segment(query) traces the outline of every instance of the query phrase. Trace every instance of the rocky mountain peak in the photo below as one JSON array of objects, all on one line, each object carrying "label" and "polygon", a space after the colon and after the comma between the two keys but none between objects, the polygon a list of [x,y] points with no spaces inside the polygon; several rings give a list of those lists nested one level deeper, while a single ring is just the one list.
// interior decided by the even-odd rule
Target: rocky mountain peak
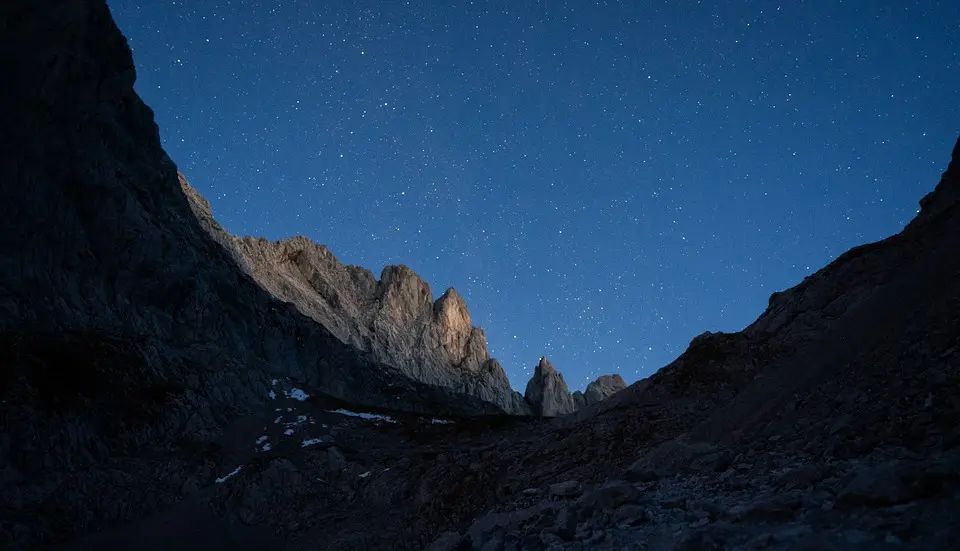
[{"label": "rocky mountain peak", "polygon": [[391,316],[391,322],[401,326],[411,323],[432,306],[432,292],[429,285],[407,266],[401,265],[385,267],[382,272],[378,289],[381,302],[381,315]]},{"label": "rocky mountain peak", "polygon": [[[547,358],[546,356],[542,356],[539,361],[535,369],[535,377],[545,377],[550,375],[557,374],[557,370],[553,365]],[[562,380],[562,374],[561,377]]]},{"label": "rocky mountain peak", "polygon": [[534,375],[527,384],[524,395],[534,414],[542,416],[555,416],[570,413],[576,410],[575,404],[562,374],[561,375],[544,355],[540,360],[534,371]]},{"label": "rocky mountain peak", "polygon": [[584,393],[584,397],[587,405],[599,402],[626,388],[627,384],[619,374],[613,374],[609,375],[602,375],[588,385]]},{"label": "rocky mountain peak", "polygon": [[444,351],[454,364],[463,366],[465,358],[474,358],[477,362],[468,362],[468,368],[475,368],[488,359],[485,336],[479,328],[474,328],[464,299],[451,287],[433,304],[433,311],[438,333]]},{"label": "rocky mountain peak", "polygon": [[923,224],[937,215],[948,210],[960,201],[960,139],[958,139],[953,149],[950,161],[938,184],[933,191],[929,193],[920,200],[920,212],[910,225]]},{"label": "rocky mountain peak", "polygon": [[491,363],[482,328],[474,327],[464,298],[451,287],[434,302],[431,286],[407,265],[384,266],[378,281],[366,268],[342,264],[328,248],[301,235],[273,242],[265,239],[231,236],[214,220],[209,203],[180,175],[180,184],[200,225],[226,249],[240,267],[276,297],[290,303],[299,311],[324,326],[345,343],[372,354],[375,359],[418,381],[441,386],[478,397],[495,405],[507,413],[525,415],[529,409],[519,394],[513,391],[499,362]]},{"label": "rocky mountain peak", "polygon": [[540,358],[533,375],[526,385],[525,398],[534,414],[547,417],[568,414],[581,408],[604,400],[628,386],[619,374],[603,375],[589,384],[584,392],[576,391],[571,394],[561,372],[544,356]]}]

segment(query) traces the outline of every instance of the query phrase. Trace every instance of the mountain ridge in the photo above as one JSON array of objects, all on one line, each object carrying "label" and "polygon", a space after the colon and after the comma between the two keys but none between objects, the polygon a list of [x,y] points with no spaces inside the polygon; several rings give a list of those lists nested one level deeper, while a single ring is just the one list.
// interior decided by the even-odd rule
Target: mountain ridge
[{"label": "mountain ridge", "polygon": [[[557,394],[549,400],[565,402],[566,407],[542,409],[540,400],[534,403],[512,390],[501,364],[488,354],[483,329],[473,326],[464,298],[452,286],[434,301],[431,286],[407,266],[385,266],[378,280],[369,269],[341,263],[329,249],[304,236],[298,236],[271,241],[263,238],[234,236],[225,230],[214,218],[209,202],[191,186],[184,174],[178,174],[180,184],[202,226],[235,260],[242,269],[276,297],[292,304],[302,313],[328,328],[344,343],[371,353],[376,360],[396,367],[403,373],[421,382],[438,385],[491,402],[509,414],[549,416],[570,413],[579,407],[566,387],[552,387],[546,392]],[[590,398],[579,403],[591,403],[608,397],[627,385],[601,385],[595,380]]]}]

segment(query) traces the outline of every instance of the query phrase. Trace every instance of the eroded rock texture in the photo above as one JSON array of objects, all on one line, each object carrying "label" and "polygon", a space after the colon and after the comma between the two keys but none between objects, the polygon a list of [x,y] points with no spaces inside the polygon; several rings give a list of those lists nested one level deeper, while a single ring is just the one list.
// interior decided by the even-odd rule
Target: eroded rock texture
[{"label": "eroded rock texture", "polygon": [[532,377],[526,387],[525,398],[535,413],[542,416],[555,416],[570,413],[576,410],[577,406],[562,376],[546,357],[541,357]]},{"label": "eroded rock texture", "polygon": [[360,267],[342,264],[327,248],[301,236],[273,242],[261,238],[237,237],[228,234],[214,219],[208,202],[191,187],[184,176],[180,175],[180,183],[204,229],[227,250],[244,270],[277,298],[292,304],[302,313],[320,323],[345,343],[370,353],[372,357],[419,381],[475,396],[494,404],[511,414],[529,414],[529,409],[520,394],[513,391],[501,365],[489,356],[483,330],[473,326],[464,299],[451,287],[434,302],[431,287],[407,266],[386,266],[377,280],[370,271]]}]

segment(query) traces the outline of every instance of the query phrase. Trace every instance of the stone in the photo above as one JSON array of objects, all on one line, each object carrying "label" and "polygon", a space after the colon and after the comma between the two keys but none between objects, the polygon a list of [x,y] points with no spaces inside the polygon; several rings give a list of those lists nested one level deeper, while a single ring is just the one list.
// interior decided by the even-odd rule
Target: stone
[{"label": "stone", "polygon": [[673,497],[669,497],[661,500],[660,502],[661,506],[665,509],[685,509],[687,506],[687,499],[684,497],[677,496]]},{"label": "stone", "polygon": [[560,497],[564,498],[577,497],[582,494],[582,487],[579,481],[575,480],[570,480],[549,485],[548,491],[549,495],[555,497]]},{"label": "stone", "polygon": [[860,469],[850,481],[837,495],[836,504],[845,507],[868,506],[882,506],[893,505],[907,501],[911,498],[911,494],[897,475],[895,465],[888,465],[884,466]]},{"label": "stone", "polygon": [[613,516],[613,522],[618,525],[634,526],[647,520],[646,510],[642,506],[634,504],[627,504],[616,509]]},{"label": "stone", "polygon": [[620,480],[614,480],[605,483],[598,488],[585,492],[578,501],[578,503],[590,509],[603,508],[616,508],[624,504],[636,501],[639,498],[640,492],[637,488],[628,482]]},{"label": "stone", "polygon": [[557,534],[562,538],[568,540],[573,539],[576,533],[577,521],[576,515],[567,507],[563,507],[558,513],[555,520],[554,527]]},{"label": "stone", "polygon": [[823,475],[822,469],[815,465],[809,464],[787,470],[778,476],[776,482],[779,487],[789,486],[795,486],[806,487],[821,479]]},{"label": "stone", "polygon": [[466,538],[475,549],[479,549],[493,538],[495,534],[501,534],[514,528],[531,518],[553,507],[550,502],[542,502],[529,507],[506,512],[496,513],[483,516],[474,520],[466,533]]},{"label": "stone", "polygon": [[729,509],[726,514],[730,518],[740,521],[751,521],[784,522],[792,520],[797,515],[797,509],[801,506],[802,502],[798,494],[794,493],[784,493],[770,496],[748,503],[739,504]]},{"label": "stone", "polygon": [[[5,548],[138,549],[195,547],[194,530],[225,547],[277,549],[309,528],[336,549],[408,549],[445,538],[447,547],[510,548],[618,549],[641,542],[657,549],[730,549],[755,540],[787,549],[959,548],[951,514],[956,508],[956,354],[960,140],[936,189],[921,200],[921,211],[900,233],[876,243],[852,249],[793,288],[771,296],[765,312],[741,333],[704,333],[678,358],[652,376],[569,417],[546,424],[511,418],[532,411],[487,352],[484,333],[471,321],[464,298],[451,288],[438,297],[409,267],[391,265],[378,274],[342,264],[321,246],[300,236],[277,241],[231,236],[219,230],[209,204],[187,183],[163,149],[152,112],[135,93],[133,56],[103,0],[8,0],[0,5],[4,83],[0,88],[0,205],[5,230],[0,234],[0,478],[3,482]],[[322,416],[334,407],[381,408],[404,420],[400,427],[351,420],[350,430],[334,426],[323,446],[256,454],[249,445],[273,418],[276,378],[308,390],[313,398],[296,406]],[[577,505],[531,495],[522,509],[487,513],[510,504],[515,490],[569,477],[599,481],[641,454],[650,458],[633,471],[658,482],[645,487],[651,504],[672,496],[713,497],[736,514],[733,529],[683,509],[648,508],[645,521],[630,526],[642,490],[621,480],[582,493]],[[832,473],[838,505],[854,510],[830,511],[802,490],[809,476],[780,482],[772,473],[796,457],[794,444],[807,439],[806,459]],[[558,375],[539,383],[539,415],[587,405],[587,394],[568,394]],[[742,454],[736,490],[710,471],[726,445]],[[230,443],[248,425],[257,431],[240,447]],[[808,537],[786,530],[807,521],[817,528]],[[468,537],[432,535],[469,524]],[[247,536],[258,527],[271,535],[263,544]],[[914,450],[887,465],[895,447]],[[454,420],[449,426],[426,426],[439,417]],[[483,457],[468,449],[485,439]],[[574,516],[584,518],[567,541]],[[101,535],[115,545],[89,544]],[[775,442],[750,436],[782,434]]]},{"label": "stone", "polygon": [[463,538],[458,532],[441,532],[431,545],[426,548],[425,551],[456,551],[460,546]]},{"label": "stone", "polygon": [[639,460],[624,472],[624,479],[630,482],[653,482],[672,475],[664,469],[653,468],[649,466],[648,462],[643,460]]},{"label": "stone", "polygon": [[813,530],[809,525],[799,524],[801,525],[789,525],[775,531],[772,535],[772,539],[777,542],[782,543],[792,541],[811,534]]}]

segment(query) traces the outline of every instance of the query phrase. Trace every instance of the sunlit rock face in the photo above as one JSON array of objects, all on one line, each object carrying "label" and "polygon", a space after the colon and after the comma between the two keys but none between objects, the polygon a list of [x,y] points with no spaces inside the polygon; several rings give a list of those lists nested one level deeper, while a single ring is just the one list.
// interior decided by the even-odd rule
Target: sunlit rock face
[{"label": "sunlit rock face", "polygon": [[502,366],[488,355],[484,330],[473,326],[464,298],[451,287],[435,301],[430,286],[407,266],[386,266],[378,279],[368,269],[340,263],[330,250],[302,236],[272,242],[261,238],[231,236],[216,222],[208,204],[181,174],[179,180],[196,216],[206,231],[227,249],[240,267],[276,297],[291,304],[299,311],[327,328],[343,342],[368,353],[375,359],[418,381],[444,387],[488,401],[508,414],[529,415],[529,409],[520,394],[512,390]]}]

